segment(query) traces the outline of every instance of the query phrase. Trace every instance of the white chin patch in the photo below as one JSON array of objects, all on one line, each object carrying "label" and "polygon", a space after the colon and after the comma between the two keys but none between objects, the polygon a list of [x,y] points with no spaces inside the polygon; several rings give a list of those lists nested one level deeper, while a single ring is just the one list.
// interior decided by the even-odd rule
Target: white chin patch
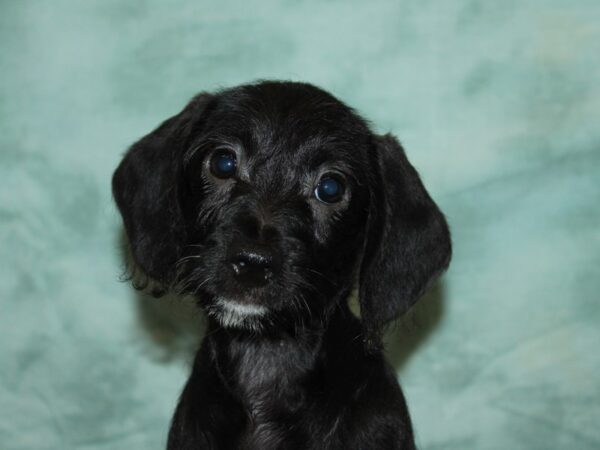
[{"label": "white chin patch", "polygon": [[212,311],[214,317],[225,327],[249,329],[256,330],[260,328],[260,320],[267,312],[267,308],[260,305],[246,304],[237,302],[233,300],[218,298],[216,301],[217,308]]}]

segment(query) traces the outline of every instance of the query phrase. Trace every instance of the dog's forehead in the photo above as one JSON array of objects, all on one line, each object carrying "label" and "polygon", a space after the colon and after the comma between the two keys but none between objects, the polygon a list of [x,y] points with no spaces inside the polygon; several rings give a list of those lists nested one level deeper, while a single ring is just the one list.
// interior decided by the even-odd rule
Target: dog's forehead
[{"label": "dog's forehead", "polygon": [[248,157],[258,164],[263,160],[282,164],[289,163],[314,166],[330,161],[343,162],[349,165],[360,164],[364,157],[364,150],[368,145],[370,133],[365,123],[348,107],[331,95],[313,86],[301,83],[263,83],[256,85],[246,86],[222,93],[218,99],[217,106],[212,114],[210,124],[213,131],[241,146]]}]

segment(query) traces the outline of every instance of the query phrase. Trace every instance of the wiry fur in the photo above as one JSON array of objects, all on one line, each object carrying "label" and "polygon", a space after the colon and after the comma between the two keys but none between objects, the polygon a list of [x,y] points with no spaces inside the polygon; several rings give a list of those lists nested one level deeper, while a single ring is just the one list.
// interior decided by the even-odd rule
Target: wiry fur
[{"label": "wiry fur", "polygon": [[[381,354],[381,332],[385,325],[408,309],[449,263],[451,251],[449,232],[445,221],[394,137],[373,135],[364,120],[333,96],[307,83],[263,82],[197,96],[180,112],[131,147],[113,177],[113,193],[122,215],[134,262],[151,281],[157,293],[168,290],[195,296],[208,313],[209,327],[174,416],[167,448],[172,449],[414,449],[410,417],[393,371]],[[273,275],[263,286],[241,282],[232,269],[232,257],[262,251]],[[326,205],[315,199],[314,190],[321,174],[336,170],[346,177],[347,191],[338,203]],[[219,147],[235,153],[238,163],[236,175],[228,180],[213,177],[206,163]],[[346,299],[358,282],[361,320],[350,312]]]}]

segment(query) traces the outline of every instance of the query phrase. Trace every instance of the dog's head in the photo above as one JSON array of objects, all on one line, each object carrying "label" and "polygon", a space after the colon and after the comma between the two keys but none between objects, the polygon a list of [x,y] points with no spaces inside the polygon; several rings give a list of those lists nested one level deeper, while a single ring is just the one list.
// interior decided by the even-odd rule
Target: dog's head
[{"label": "dog's head", "polygon": [[163,286],[197,296],[207,312],[225,326],[258,330],[274,327],[296,326],[312,319],[324,320],[336,302],[344,301],[358,280],[361,317],[367,335],[377,334],[382,326],[409,308],[421,295],[427,286],[449,263],[451,250],[449,233],[444,217],[426,192],[414,168],[410,165],[400,144],[391,136],[374,136],[363,119],[333,96],[309,84],[285,82],[263,82],[198,96],[181,111],[131,147],[113,176],[113,192],[125,224],[133,258],[145,274]]}]

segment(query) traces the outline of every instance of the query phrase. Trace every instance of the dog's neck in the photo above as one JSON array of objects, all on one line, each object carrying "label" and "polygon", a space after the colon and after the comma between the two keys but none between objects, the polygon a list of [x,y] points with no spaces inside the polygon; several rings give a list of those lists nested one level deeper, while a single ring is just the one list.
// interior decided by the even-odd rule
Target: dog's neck
[{"label": "dog's neck", "polygon": [[291,333],[284,332],[273,335],[258,336],[250,331],[225,329],[213,324],[215,328],[209,332],[206,339],[219,376],[228,390],[256,414],[260,414],[256,407],[265,401],[278,398],[293,409],[293,404],[299,404],[303,393],[302,385],[312,377],[324,371],[323,362],[331,359],[331,348],[344,352],[343,343],[359,338],[356,325],[357,321],[345,304],[333,311],[327,322],[317,321],[311,324],[307,324]]}]

